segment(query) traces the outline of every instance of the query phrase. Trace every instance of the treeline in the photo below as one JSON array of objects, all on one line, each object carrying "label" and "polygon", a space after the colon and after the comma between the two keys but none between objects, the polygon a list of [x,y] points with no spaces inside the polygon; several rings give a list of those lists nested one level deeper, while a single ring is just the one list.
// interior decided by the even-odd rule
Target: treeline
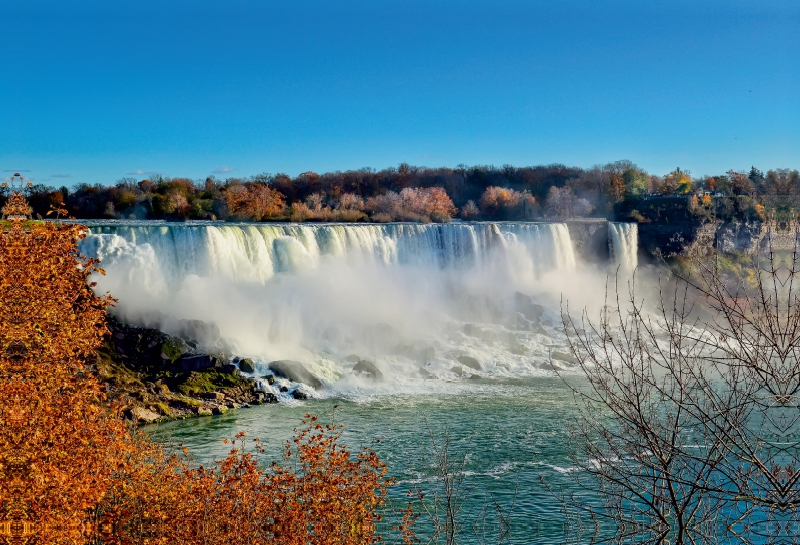
[{"label": "treeline", "polygon": [[378,171],[369,168],[320,174],[308,171],[293,178],[285,174],[267,174],[221,180],[212,176],[202,180],[156,176],[141,181],[126,177],[109,186],[81,184],[73,188],[38,185],[28,188],[27,195],[35,214],[44,215],[62,202],[70,215],[80,219],[137,219],[257,221],[362,221],[383,222],[396,221],[447,222],[454,218],[474,220],[523,220],[598,217],[621,220],[643,218],[636,209],[643,200],[668,195],[686,195],[692,214],[758,215],[770,195],[796,194],[800,188],[797,170],[777,169],[764,173],[754,167],[747,173],[730,171],[722,175],[695,178],[679,168],[663,176],[652,175],[627,160],[585,169],[557,164],[527,167],[461,166],[454,168],[413,167],[407,164]]}]

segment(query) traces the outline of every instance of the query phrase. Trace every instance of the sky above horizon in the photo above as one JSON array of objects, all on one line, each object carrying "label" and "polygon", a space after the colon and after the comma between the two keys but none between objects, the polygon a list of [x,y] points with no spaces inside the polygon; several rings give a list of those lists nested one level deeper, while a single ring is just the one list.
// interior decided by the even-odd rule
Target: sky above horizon
[{"label": "sky above horizon", "polygon": [[125,176],[144,178],[154,173],[192,178],[246,176],[264,172],[289,174],[397,166],[401,162],[424,166],[562,164],[585,167],[626,158],[657,175],[679,167],[697,176],[747,168],[799,168],[800,73],[800,3],[785,0],[741,1],[513,1],[271,1],[142,0],[138,2],[3,0],[0,5],[5,31],[0,109],[3,132],[0,163],[3,178],[18,170],[35,182],[56,186],[83,183],[111,183]]}]

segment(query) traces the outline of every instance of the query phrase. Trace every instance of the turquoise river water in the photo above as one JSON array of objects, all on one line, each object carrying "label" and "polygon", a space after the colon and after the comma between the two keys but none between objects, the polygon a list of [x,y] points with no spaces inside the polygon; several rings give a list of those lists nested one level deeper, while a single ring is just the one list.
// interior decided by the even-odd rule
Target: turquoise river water
[{"label": "turquoise river water", "polygon": [[[372,446],[388,466],[389,472],[397,481],[390,494],[398,506],[406,502],[406,493],[426,473],[419,454],[430,455],[430,432],[439,442],[449,430],[454,454],[467,452],[466,504],[463,509],[460,543],[481,543],[473,528],[488,493],[511,514],[508,543],[562,543],[564,538],[563,518],[558,500],[542,482],[541,477],[552,487],[570,486],[566,425],[574,402],[568,389],[559,378],[532,378],[502,382],[474,384],[451,390],[446,394],[409,395],[311,400],[294,404],[265,405],[236,411],[225,415],[164,424],[148,430],[155,439],[188,447],[198,461],[207,462],[224,457],[229,448],[221,442],[241,430],[264,440],[268,451],[261,457],[265,463],[280,459],[283,446],[306,413],[318,414],[323,421],[329,421],[334,413],[336,422],[345,425],[344,442],[354,450],[365,444]],[[494,520],[489,516],[488,527],[495,528]]]}]

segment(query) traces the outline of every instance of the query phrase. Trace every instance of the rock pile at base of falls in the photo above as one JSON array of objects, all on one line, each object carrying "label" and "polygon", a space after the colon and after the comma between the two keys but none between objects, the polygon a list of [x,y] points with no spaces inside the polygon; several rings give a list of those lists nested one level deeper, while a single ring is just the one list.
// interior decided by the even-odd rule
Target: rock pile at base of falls
[{"label": "rock pile at base of falls", "polygon": [[[107,322],[110,334],[96,354],[96,363],[101,380],[105,383],[108,399],[120,401],[132,407],[125,416],[138,423],[169,420],[223,412],[228,409],[264,403],[277,403],[277,398],[273,393],[260,390],[255,380],[242,376],[237,366],[230,363],[224,346],[212,346],[210,350],[206,350],[193,341],[170,335],[156,329],[125,324],[110,316]],[[213,331],[212,327],[206,327],[205,331]]]}]

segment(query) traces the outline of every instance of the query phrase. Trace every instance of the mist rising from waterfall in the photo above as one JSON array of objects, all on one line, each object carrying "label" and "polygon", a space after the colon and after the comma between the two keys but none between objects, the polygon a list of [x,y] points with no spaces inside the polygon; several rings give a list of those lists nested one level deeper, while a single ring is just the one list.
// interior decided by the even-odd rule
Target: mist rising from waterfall
[{"label": "mist rising from waterfall", "polygon": [[97,278],[99,291],[109,291],[120,300],[117,311],[125,319],[146,323],[149,315],[159,313],[175,320],[194,319],[215,322],[239,355],[252,357],[263,365],[275,359],[297,359],[336,388],[366,386],[351,378],[346,356],[353,354],[372,361],[384,372],[393,388],[407,380],[419,381],[420,367],[429,375],[447,379],[465,375],[457,357],[466,355],[480,361],[481,371],[467,370],[483,377],[504,377],[540,374],[551,368],[550,351],[564,350],[560,319],[561,294],[568,296],[571,308],[600,307],[606,284],[605,273],[578,260],[566,224],[486,223],[353,225],[263,224],[156,224],[150,221],[95,225],[82,245],[83,252],[100,258],[107,275]]}]

